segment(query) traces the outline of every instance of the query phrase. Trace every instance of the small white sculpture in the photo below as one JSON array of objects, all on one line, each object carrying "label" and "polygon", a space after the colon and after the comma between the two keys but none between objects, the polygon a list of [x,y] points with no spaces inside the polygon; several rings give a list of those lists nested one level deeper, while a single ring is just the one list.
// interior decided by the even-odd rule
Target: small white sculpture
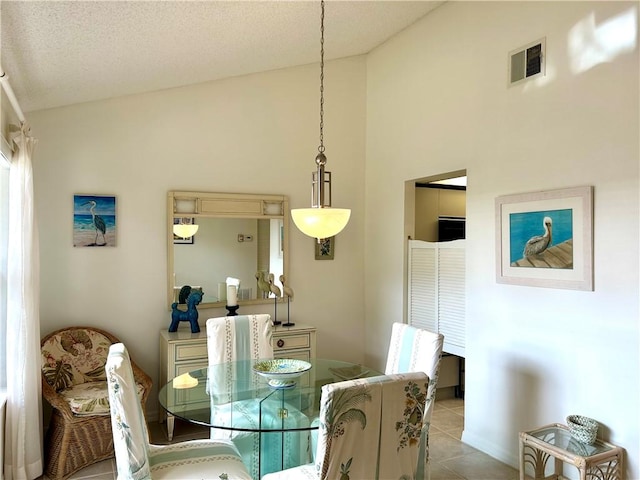
[{"label": "small white sculpture", "polygon": [[293,290],[287,285],[286,284],[285,276],[284,275],[280,275],[279,279],[283,287],[283,295],[289,298],[293,298],[294,294]]},{"label": "small white sculpture", "polygon": [[290,301],[293,297],[294,293],[292,289],[286,284],[286,280],[284,275],[280,275],[279,278],[283,288],[283,293],[287,298],[287,322],[282,326],[289,327],[296,325],[290,321]]},{"label": "small white sculpture", "polygon": [[278,300],[281,296],[281,292],[278,286],[274,285],[275,278],[274,274],[269,273],[267,279],[268,277],[268,283],[270,292],[274,294],[274,312],[273,325],[276,326],[281,324],[282,322],[277,319],[277,304]]},{"label": "small white sculpture", "polygon": [[268,283],[270,292],[274,294],[276,298],[278,298],[282,296],[280,288],[276,285],[275,284],[275,278],[274,274],[270,273],[269,272],[268,279]]},{"label": "small white sculpture", "polygon": [[264,276],[264,272],[259,271],[254,275],[257,280],[257,286],[259,291],[262,298],[268,298],[270,291],[270,284],[265,280]]}]

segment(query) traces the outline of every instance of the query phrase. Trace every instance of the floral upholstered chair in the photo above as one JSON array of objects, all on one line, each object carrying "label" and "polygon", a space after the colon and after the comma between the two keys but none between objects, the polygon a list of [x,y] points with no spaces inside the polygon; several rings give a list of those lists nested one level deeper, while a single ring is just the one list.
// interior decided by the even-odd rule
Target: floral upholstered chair
[{"label": "floral upholstered chair", "polygon": [[154,445],[149,443],[146,423],[141,406],[135,391],[135,381],[127,349],[121,342],[110,346],[106,368],[112,429],[113,433],[118,479],[125,480],[171,479],[180,480],[218,479],[225,480],[252,480],[247,471],[235,446],[229,441],[194,440],[170,445]]},{"label": "floral upholstered chair", "polygon": [[[106,331],[91,327],[70,327],[53,332],[41,340],[42,387],[43,395],[53,408],[44,444],[45,460],[45,474],[52,480],[64,479],[88,465],[114,456],[105,368],[109,347],[120,340]],[[144,406],[152,385],[150,377],[135,365],[136,394]]]},{"label": "floral upholstered chair", "polygon": [[429,480],[430,476],[429,451],[429,430],[435,399],[444,339],[443,335],[400,323],[393,323],[385,374],[390,374],[420,371],[426,373],[430,378],[421,438],[420,458],[418,463],[417,480]]},{"label": "floral upholstered chair", "polygon": [[[260,412],[260,399],[252,398],[243,398],[242,392],[237,391],[234,378],[248,378],[257,385],[265,381],[252,371],[252,362],[246,362],[239,366],[235,361],[269,359],[273,359],[272,332],[272,323],[269,314],[259,314],[212,318],[206,321],[208,356],[209,365],[225,364],[225,369],[215,369],[222,374],[217,378],[209,378],[208,386],[211,400],[211,414],[214,422],[226,417],[235,416],[234,424],[248,429],[271,428],[281,425],[283,419]],[[309,455],[309,432],[305,430],[289,432],[258,433],[217,429],[211,429],[211,439],[231,439],[238,448],[249,471],[255,480],[259,480],[263,474],[307,462]],[[309,427],[309,418],[293,405],[287,404],[287,422],[293,422],[300,428]],[[241,367],[246,371],[237,371]]]},{"label": "floral upholstered chair", "polygon": [[387,375],[328,384],[322,387],[318,441],[315,463],[305,465],[266,475],[262,480],[299,480],[303,479],[326,480],[363,480],[415,479],[417,466],[421,431],[429,379],[423,372]]}]

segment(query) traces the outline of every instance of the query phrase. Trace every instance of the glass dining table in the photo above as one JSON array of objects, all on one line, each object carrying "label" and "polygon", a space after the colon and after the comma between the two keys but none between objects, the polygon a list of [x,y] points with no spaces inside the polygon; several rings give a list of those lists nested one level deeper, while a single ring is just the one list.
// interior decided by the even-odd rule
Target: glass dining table
[{"label": "glass dining table", "polygon": [[358,378],[376,376],[383,373],[361,365],[337,360],[313,358],[308,361],[310,368],[287,382],[274,382],[256,371],[255,366],[264,361],[256,360],[230,362],[188,372],[175,378],[159,389],[159,404],[171,415],[191,423],[210,427],[235,438],[243,432],[259,435],[257,454],[258,478],[267,473],[311,462],[312,447],[309,440],[313,431],[317,430],[320,407],[321,387],[326,384]]}]

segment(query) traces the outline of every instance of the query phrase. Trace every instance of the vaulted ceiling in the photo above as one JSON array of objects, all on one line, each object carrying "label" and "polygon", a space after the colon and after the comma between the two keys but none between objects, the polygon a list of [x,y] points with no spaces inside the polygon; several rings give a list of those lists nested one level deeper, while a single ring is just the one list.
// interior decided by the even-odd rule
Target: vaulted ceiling
[{"label": "vaulted ceiling", "polygon": [[[246,74],[318,62],[320,57],[320,1],[176,1],[168,0],[146,1],[20,1],[2,0],[0,4],[1,30],[1,65],[24,112],[83,102],[169,88]],[[325,5],[325,60],[367,53],[438,6],[443,1],[342,1],[328,0]]]}]

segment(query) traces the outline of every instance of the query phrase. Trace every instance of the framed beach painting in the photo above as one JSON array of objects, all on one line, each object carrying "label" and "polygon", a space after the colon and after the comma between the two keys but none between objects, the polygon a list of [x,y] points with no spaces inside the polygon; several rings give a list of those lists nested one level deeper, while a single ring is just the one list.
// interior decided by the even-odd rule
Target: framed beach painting
[{"label": "framed beach painting", "polygon": [[116,197],[112,195],[74,195],[73,204],[73,247],[116,247]]},{"label": "framed beach painting", "polygon": [[563,189],[496,197],[496,281],[500,283],[593,291],[593,186]]}]

